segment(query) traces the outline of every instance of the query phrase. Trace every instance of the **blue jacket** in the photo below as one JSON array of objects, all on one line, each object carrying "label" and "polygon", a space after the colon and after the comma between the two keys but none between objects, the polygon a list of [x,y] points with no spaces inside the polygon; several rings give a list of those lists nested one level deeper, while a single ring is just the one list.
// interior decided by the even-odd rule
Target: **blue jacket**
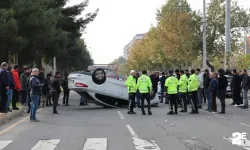
[{"label": "blue jacket", "polygon": [[216,78],[213,78],[210,83],[210,92],[215,93],[217,93],[218,86],[218,82]]},{"label": "blue jacket", "polygon": [[0,87],[5,87],[9,86],[9,80],[7,71],[4,69],[0,69]]},{"label": "blue jacket", "polygon": [[33,95],[40,95],[42,92],[42,85],[39,80],[37,76],[31,76],[29,79],[28,85],[30,90],[30,94]]},{"label": "blue jacket", "polygon": [[8,75],[9,83],[9,87],[10,89],[14,89],[15,85],[13,77],[11,72],[7,71]]}]

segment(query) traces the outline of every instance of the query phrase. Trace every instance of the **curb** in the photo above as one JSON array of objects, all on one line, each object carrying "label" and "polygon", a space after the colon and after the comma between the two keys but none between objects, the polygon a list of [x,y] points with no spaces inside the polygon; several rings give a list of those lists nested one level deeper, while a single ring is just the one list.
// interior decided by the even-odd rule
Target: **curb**
[{"label": "curb", "polygon": [[4,124],[5,123],[9,122],[9,121],[14,119],[20,116],[24,113],[27,108],[26,106],[23,106],[20,108],[21,109],[17,111],[13,110],[13,111],[6,114],[2,113],[0,113],[0,126]]}]

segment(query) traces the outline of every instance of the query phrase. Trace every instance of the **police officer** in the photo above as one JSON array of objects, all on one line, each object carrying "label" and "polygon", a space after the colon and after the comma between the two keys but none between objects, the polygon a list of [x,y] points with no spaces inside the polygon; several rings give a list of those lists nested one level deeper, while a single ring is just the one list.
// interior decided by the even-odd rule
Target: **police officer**
[{"label": "police officer", "polygon": [[173,111],[173,104],[175,108],[175,114],[178,114],[177,100],[178,96],[177,85],[178,87],[178,80],[177,78],[173,76],[173,71],[170,70],[169,72],[169,76],[166,80],[165,82],[165,86],[167,90],[168,96],[169,94],[170,104],[170,109],[169,113],[166,114],[172,115],[174,114]]},{"label": "police officer", "polygon": [[179,85],[179,91],[183,106],[184,106],[182,110],[179,112],[187,112],[187,89],[188,79],[185,73],[184,74],[184,70],[181,70],[180,73],[181,77],[180,75],[180,79],[178,83]]},{"label": "police officer", "polygon": [[146,98],[148,105],[148,115],[152,115],[151,108],[150,98],[150,94],[152,91],[152,83],[150,79],[146,74],[147,74],[147,71],[146,70],[142,71],[142,73],[141,78],[140,76],[137,82],[137,87],[139,91],[141,94],[141,107],[142,115],[146,115],[144,108],[144,101]]},{"label": "police officer", "polygon": [[197,93],[199,85],[199,80],[195,73],[195,71],[193,68],[191,71],[191,74],[189,78],[188,85],[188,91],[191,95],[192,111],[191,110],[190,114],[196,114],[200,113],[198,111],[197,96]]},{"label": "police officer", "polygon": [[129,100],[129,109],[128,114],[137,114],[133,111],[135,104],[135,98],[137,89],[136,84],[136,77],[135,79],[136,72],[133,70],[131,70],[130,75],[126,81],[125,84],[128,88]]}]

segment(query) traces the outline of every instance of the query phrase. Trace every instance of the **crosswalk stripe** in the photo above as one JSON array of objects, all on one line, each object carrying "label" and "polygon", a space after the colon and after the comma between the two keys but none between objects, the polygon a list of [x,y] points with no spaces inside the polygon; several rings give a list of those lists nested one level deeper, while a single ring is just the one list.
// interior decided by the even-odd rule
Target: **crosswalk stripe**
[{"label": "crosswalk stripe", "polygon": [[85,143],[83,150],[107,150],[107,138],[88,138]]},{"label": "crosswalk stripe", "polygon": [[13,142],[13,140],[7,140],[3,141],[0,141],[0,150],[1,150]]},{"label": "crosswalk stripe", "polygon": [[49,140],[41,140],[30,150],[54,150],[59,143],[60,141],[60,139],[51,139]]}]

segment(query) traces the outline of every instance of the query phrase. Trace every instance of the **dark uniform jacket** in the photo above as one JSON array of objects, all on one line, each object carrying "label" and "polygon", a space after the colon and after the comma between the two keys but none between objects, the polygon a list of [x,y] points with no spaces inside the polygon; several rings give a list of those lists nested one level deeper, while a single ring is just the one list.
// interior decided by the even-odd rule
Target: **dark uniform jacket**
[{"label": "dark uniform jacket", "polygon": [[55,76],[54,76],[50,78],[50,91],[56,91],[57,93],[61,93],[60,84],[59,78]]}]

